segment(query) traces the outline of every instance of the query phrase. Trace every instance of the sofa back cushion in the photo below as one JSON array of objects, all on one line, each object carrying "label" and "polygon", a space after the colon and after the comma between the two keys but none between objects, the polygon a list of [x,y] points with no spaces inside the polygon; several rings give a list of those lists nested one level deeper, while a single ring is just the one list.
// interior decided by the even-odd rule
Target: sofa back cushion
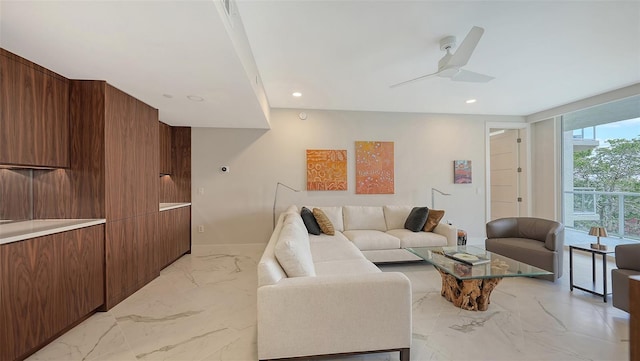
[{"label": "sofa back cushion", "polygon": [[383,209],[387,230],[395,229],[403,229],[406,220],[412,209],[412,206],[403,206],[391,205],[389,206],[384,206]]},{"label": "sofa back cushion", "polygon": [[387,229],[383,209],[383,207],[377,206],[343,206],[344,226],[344,230],[371,230],[386,231]]},{"label": "sofa back cushion", "polygon": [[286,273],[288,277],[300,277],[315,276],[315,271],[312,257],[310,249],[308,232],[300,215],[295,213],[286,214],[284,222],[274,251],[276,258]]},{"label": "sofa back cushion", "polygon": [[338,206],[339,207],[315,206],[305,206],[310,209],[318,208],[323,211],[323,212],[327,217],[330,221],[335,231],[340,231],[340,232],[344,231],[343,212],[342,207]]}]

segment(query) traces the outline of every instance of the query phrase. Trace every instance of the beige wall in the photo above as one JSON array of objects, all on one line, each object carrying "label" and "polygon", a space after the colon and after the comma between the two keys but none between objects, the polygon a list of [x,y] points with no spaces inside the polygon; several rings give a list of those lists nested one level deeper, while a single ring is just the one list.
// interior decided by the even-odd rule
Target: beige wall
[{"label": "beige wall", "polygon": [[[193,243],[258,243],[267,241],[272,229],[272,206],[276,183],[281,182],[304,191],[297,193],[281,188],[278,195],[278,211],[282,211],[288,204],[307,205],[371,205],[394,204],[431,205],[431,186],[453,194],[449,197],[436,195],[436,208],[446,209],[445,219],[468,231],[470,237],[484,238],[485,200],[485,146],[484,142],[485,122],[523,122],[523,117],[460,115],[429,115],[425,114],[304,110],[309,115],[305,121],[298,118],[300,110],[273,109],[271,113],[271,130],[196,128],[192,129],[192,167]],[[355,163],[354,144],[356,140],[391,141],[395,142],[395,195],[355,195]],[[348,157],[348,190],[335,192],[325,191],[306,192],[306,149],[346,149]],[[473,166],[473,183],[468,185],[453,185],[452,162],[456,159],[470,159]],[[220,172],[220,166],[229,166],[230,173]],[[201,224],[205,229],[205,233],[197,233]]]}]

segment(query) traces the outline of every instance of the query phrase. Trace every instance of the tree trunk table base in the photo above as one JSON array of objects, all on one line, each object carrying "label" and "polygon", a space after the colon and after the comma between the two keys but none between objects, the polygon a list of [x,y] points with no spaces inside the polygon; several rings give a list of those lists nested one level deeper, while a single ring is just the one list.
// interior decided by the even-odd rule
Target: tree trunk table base
[{"label": "tree trunk table base", "polygon": [[456,306],[466,310],[479,311],[486,311],[490,302],[490,295],[492,291],[503,278],[490,278],[480,279],[458,280],[453,276],[438,269],[442,279],[442,286],[441,295]]}]

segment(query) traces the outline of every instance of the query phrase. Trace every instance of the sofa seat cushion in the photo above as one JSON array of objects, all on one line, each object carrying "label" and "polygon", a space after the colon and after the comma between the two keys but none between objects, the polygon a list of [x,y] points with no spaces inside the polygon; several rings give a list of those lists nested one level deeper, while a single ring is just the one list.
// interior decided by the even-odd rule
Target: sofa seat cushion
[{"label": "sofa seat cushion", "polygon": [[320,262],[315,263],[316,275],[319,276],[352,275],[365,274],[381,272],[373,263],[363,258],[362,259],[348,260],[339,260]]},{"label": "sofa seat cushion", "polygon": [[349,230],[342,233],[355,244],[358,249],[363,250],[390,249],[400,248],[400,239],[384,232],[375,230]]},{"label": "sofa seat cushion", "polygon": [[405,229],[393,229],[386,232],[388,234],[400,239],[400,247],[403,248],[419,247],[438,246],[447,246],[447,239],[445,236],[431,232],[415,232]]},{"label": "sofa seat cushion", "polygon": [[421,262],[425,260],[405,249],[399,248],[400,249],[386,250],[375,250],[361,251],[364,257],[375,264],[395,263],[416,262]]},{"label": "sofa seat cushion", "polygon": [[310,249],[310,245],[308,233],[300,215],[296,213],[290,213],[285,215],[284,222],[280,232],[279,238],[275,246],[274,253],[276,258],[284,270],[288,277],[298,277],[315,276],[314,265]]},{"label": "sofa seat cushion", "polygon": [[309,237],[310,243],[320,242],[333,241],[344,241],[349,242],[349,239],[341,232],[335,232],[335,234],[334,235],[330,235],[322,233],[323,234],[317,235],[311,235],[310,233]]},{"label": "sofa seat cushion", "polygon": [[344,230],[370,230],[387,231],[383,209],[383,208],[379,206],[343,206],[344,224]]},{"label": "sofa seat cushion", "polygon": [[362,253],[355,245],[345,238],[344,240],[330,239],[319,241],[311,242],[310,246],[312,257],[314,263],[321,262],[338,260],[365,259]]}]

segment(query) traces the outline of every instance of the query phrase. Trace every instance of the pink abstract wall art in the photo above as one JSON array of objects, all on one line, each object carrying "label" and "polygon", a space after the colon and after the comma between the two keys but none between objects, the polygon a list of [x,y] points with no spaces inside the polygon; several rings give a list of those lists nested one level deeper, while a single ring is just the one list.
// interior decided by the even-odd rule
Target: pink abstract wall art
[{"label": "pink abstract wall art", "polygon": [[364,141],[355,141],[356,153],[356,194],[394,194],[394,142]]}]

